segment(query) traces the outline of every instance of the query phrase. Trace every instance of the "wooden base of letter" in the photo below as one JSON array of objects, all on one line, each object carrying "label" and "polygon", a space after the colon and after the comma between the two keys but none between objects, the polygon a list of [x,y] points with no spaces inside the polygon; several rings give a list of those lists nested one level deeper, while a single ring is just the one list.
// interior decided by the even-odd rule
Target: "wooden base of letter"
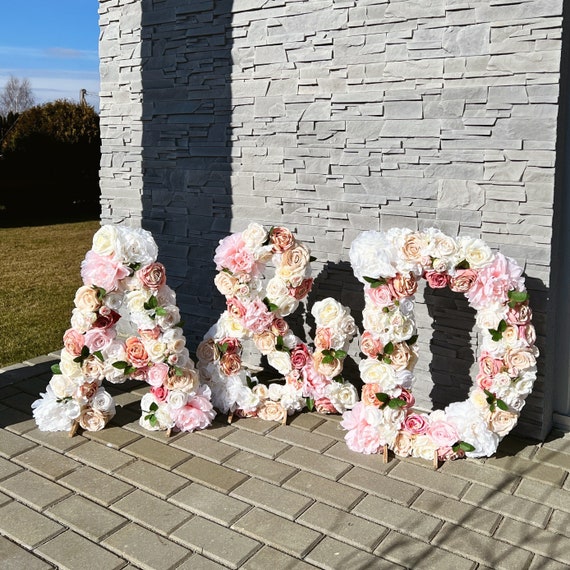
[{"label": "wooden base of letter", "polygon": [[229,412],[227,418],[227,423],[230,424],[232,423],[233,419],[233,412]]},{"label": "wooden base of letter", "polygon": [[388,461],[388,445],[385,444],[383,447],[382,454],[383,458],[383,462],[385,465]]},{"label": "wooden base of letter", "polygon": [[439,466],[439,459],[437,450],[435,450],[434,453],[433,462],[433,466],[434,470],[437,470]]},{"label": "wooden base of letter", "polygon": [[172,428],[168,428],[166,431],[166,438],[170,438],[172,433]]},{"label": "wooden base of letter", "polygon": [[79,424],[77,421],[74,421],[72,426],[68,434],[69,437],[73,437],[76,434]]}]

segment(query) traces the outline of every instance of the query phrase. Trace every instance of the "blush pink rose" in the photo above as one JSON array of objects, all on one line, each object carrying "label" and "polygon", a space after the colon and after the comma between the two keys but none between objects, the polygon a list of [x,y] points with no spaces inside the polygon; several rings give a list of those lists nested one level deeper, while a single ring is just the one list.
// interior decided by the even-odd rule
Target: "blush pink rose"
[{"label": "blush pink rose", "polygon": [[475,310],[478,310],[489,305],[494,302],[505,303],[508,299],[508,292],[511,290],[524,291],[524,279],[522,276],[522,268],[512,260],[497,252],[493,261],[479,270],[477,279],[466,294],[467,299]]},{"label": "blush pink rose", "polygon": [[311,362],[304,367],[302,371],[303,385],[303,394],[316,400],[320,398],[329,382],[325,376],[316,371]]},{"label": "blush pink rose", "polygon": [[151,386],[155,387],[159,387],[163,385],[168,377],[169,372],[170,368],[166,363],[157,363],[152,366],[149,369],[146,376],[146,380]]},{"label": "blush pink rose", "polygon": [[469,269],[459,269],[454,276],[450,278],[450,289],[455,292],[466,293],[471,287],[475,281],[477,277],[477,272],[473,270]]},{"label": "blush pink rose", "polygon": [[318,413],[327,414],[335,414],[337,411],[335,407],[332,403],[329,398],[323,397],[315,401],[315,409]]},{"label": "blush pink rose", "polygon": [[421,414],[413,413],[409,413],[405,419],[403,425],[403,429],[408,432],[415,435],[422,435],[426,433],[429,425],[427,420],[425,416]]},{"label": "blush pink rose", "polygon": [[370,287],[365,289],[365,292],[375,306],[382,307],[388,306],[393,304],[392,294],[389,287],[386,285],[382,285],[374,288]]},{"label": "blush pink rose", "polygon": [[331,347],[333,334],[331,329],[327,327],[318,327],[315,333],[314,343],[316,348],[320,350],[329,350]]},{"label": "blush pink rose", "polygon": [[360,453],[369,454],[375,454],[384,443],[381,438],[378,430],[367,422],[364,403],[358,401],[351,410],[343,413],[343,419],[340,424],[348,432],[345,436],[345,440],[349,449]]},{"label": "blush pink rose", "polygon": [[157,402],[161,403],[166,401],[168,397],[169,392],[168,389],[163,386],[152,386],[150,390]]},{"label": "blush pink rose", "polygon": [[429,286],[434,289],[447,287],[449,280],[449,275],[446,273],[441,273],[434,271],[426,271],[424,276]]},{"label": "blush pink rose", "polygon": [[182,431],[187,432],[204,429],[210,425],[215,416],[215,412],[211,403],[208,398],[203,395],[198,394],[193,398],[184,406],[178,409],[171,411],[176,427]]},{"label": "blush pink rose", "polygon": [[238,318],[242,318],[246,313],[246,308],[243,303],[233,296],[232,298],[227,299],[226,304],[228,312],[232,315]]},{"label": "blush pink rose", "polygon": [[260,334],[261,333],[270,327],[274,318],[272,313],[268,309],[266,305],[259,299],[255,299],[247,304],[245,315],[243,316],[242,323],[244,327],[250,330],[254,333]]},{"label": "blush pink rose", "polygon": [[459,440],[459,436],[455,427],[451,424],[443,420],[439,420],[432,422],[428,428],[427,433],[438,448],[441,447],[451,447]]},{"label": "blush pink rose", "polygon": [[310,353],[308,347],[303,343],[298,343],[295,347],[290,353],[291,363],[294,369],[301,370],[306,366],[310,359]]},{"label": "blush pink rose", "polygon": [[63,343],[66,350],[71,355],[76,357],[80,355],[83,347],[85,343],[84,339],[84,335],[80,333],[74,329],[70,328],[64,333],[63,338]]},{"label": "blush pink rose", "polygon": [[144,286],[149,289],[157,290],[166,283],[166,271],[164,265],[158,262],[154,262],[141,268],[137,273],[137,275]]},{"label": "blush pink rose", "polygon": [[94,285],[102,288],[108,291],[112,291],[116,290],[120,281],[129,275],[130,271],[119,261],[113,257],[109,256],[101,256],[91,250],[86,255],[81,264],[81,275],[84,284],[89,286]]},{"label": "blush pink rose", "polygon": [[235,233],[221,240],[215,252],[214,259],[217,270],[227,269],[234,274],[249,274],[253,275],[258,273],[255,260],[251,252],[247,250],[246,245],[241,233]]},{"label": "blush pink rose", "polygon": [[84,340],[85,344],[89,349],[91,353],[98,351],[102,351],[112,343],[116,336],[116,332],[115,329],[105,328],[92,328],[85,333]]}]

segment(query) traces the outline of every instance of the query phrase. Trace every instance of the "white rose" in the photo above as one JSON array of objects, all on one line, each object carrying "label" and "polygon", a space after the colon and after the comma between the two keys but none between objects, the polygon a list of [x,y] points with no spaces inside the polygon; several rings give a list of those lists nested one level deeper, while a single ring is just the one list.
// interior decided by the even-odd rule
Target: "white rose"
[{"label": "white rose", "polygon": [[151,234],[147,231],[141,228],[130,228],[118,226],[120,235],[121,255],[122,260],[125,264],[138,263],[142,265],[148,265],[156,261],[158,253],[158,248]]},{"label": "white rose", "polygon": [[419,435],[414,438],[412,445],[412,456],[415,457],[421,458],[425,460],[434,460],[434,453],[437,449],[437,447],[433,441],[429,436],[425,435]]},{"label": "white rose", "polygon": [[341,383],[337,382],[331,382],[325,391],[326,395],[339,413],[343,413],[347,410],[352,409],[358,400],[358,393],[355,387],[348,382]]},{"label": "white rose", "polygon": [[175,409],[179,409],[183,407],[188,401],[188,395],[186,392],[178,391],[170,391],[168,394],[168,404],[171,408]]},{"label": "white rose", "polygon": [[395,388],[397,385],[397,378],[394,370],[388,363],[374,359],[369,358],[360,361],[359,365],[362,381],[365,383],[375,383],[380,385],[383,391],[389,390]]},{"label": "white rose", "polygon": [[60,356],[60,370],[63,375],[71,379],[76,380],[82,378],[82,374],[81,365],[73,360],[76,358],[64,349],[62,349]]},{"label": "white rose", "polygon": [[358,280],[365,284],[367,283],[364,277],[370,277],[374,278],[383,277],[393,277],[397,274],[396,263],[397,256],[394,248],[386,238],[384,233],[373,231],[365,231],[360,234],[353,241],[350,248],[349,257],[355,275]]},{"label": "white rose", "polygon": [[91,329],[92,325],[95,321],[97,317],[96,313],[90,311],[88,312],[83,312],[76,308],[72,309],[72,315],[70,321],[71,327],[80,333],[84,333]]},{"label": "white rose", "polygon": [[50,385],[52,388],[55,395],[58,399],[62,399],[73,396],[76,387],[75,383],[65,376],[60,374],[52,376],[50,381]]},{"label": "white rose", "polygon": [[275,350],[267,355],[267,358],[269,365],[276,369],[280,374],[284,376],[288,374],[292,369],[291,360],[288,354],[283,351],[279,351]]},{"label": "white rose", "polygon": [[131,314],[134,313],[146,312],[144,305],[148,302],[152,295],[152,292],[149,290],[141,289],[130,291],[125,294],[125,298],[128,310]]},{"label": "white rose", "polygon": [[245,243],[247,249],[254,252],[263,246],[264,242],[266,242],[268,237],[268,233],[263,226],[257,223],[253,222],[248,225],[248,226],[242,233],[242,238]]},{"label": "white rose", "polygon": [[167,347],[166,343],[160,340],[144,340],[143,343],[151,361],[156,363],[164,361],[165,356],[167,352]]},{"label": "white rose", "polygon": [[324,327],[335,328],[342,320],[345,316],[346,312],[342,304],[332,298],[328,297],[313,304],[311,312],[315,319],[317,327]]},{"label": "white rose", "polygon": [[119,232],[116,225],[104,225],[97,231],[93,237],[93,241],[92,250],[99,255],[104,256],[110,256],[116,253],[120,249],[119,242]]},{"label": "white rose", "polygon": [[248,333],[237,319],[231,315],[228,311],[224,311],[216,324],[216,338],[231,337],[238,339],[242,339],[248,335]]},{"label": "white rose", "polygon": [[296,389],[293,385],[287,384],[283,386],[282,393],[280,401],[283,407],[287,410],[288,414],[292,414],[296,411],[302,410],[306,404],[305,400],[302,393],[302,389]]},{"label": "white rose", "polygon": [[269,384],[267,392],[269,399],[273,401],[279,401],[283,394],[284,389],[284,385],[280,384],[276,382],[273,382]]},{"label": "white rose", "polygon": [[259,406],[261,402],[259,395],[247,386],[241,386],[238,390],[236,396],[236,403],[239,409],[243,410],[247,412],[255,411]]},{"label": "white rose", "polygon": [[156,315],[155,319],[155,323],[163,329],[163,330],[170,329],[179,324],[181,319],[180,314],[179,308],[175,305],[166,305],[161,308],[167,313],[164,315]]},{"label": "white rose", "polygon": [[506,316],[508,307],[500,303],[495,302],[479,310],[476,317],[476,323],[479,328],[483,330],[487,329],[497,329],[501,320],[507,317]]},{"label": "white rose", "polygon": [[478,269],[491,262],[493,257],[493,254],[491,250],[481,239],[469,237],[463,237],[459,239],[459,247],[461,252],[461,256],[468,262],[471,269]]},{"label": "white rose", "polygon": [[93,398],[92,397],[91,406],[92,408],[110,414],[115,414],[115,404],[113,399],[111,395],[103,388],[99,388]]}]

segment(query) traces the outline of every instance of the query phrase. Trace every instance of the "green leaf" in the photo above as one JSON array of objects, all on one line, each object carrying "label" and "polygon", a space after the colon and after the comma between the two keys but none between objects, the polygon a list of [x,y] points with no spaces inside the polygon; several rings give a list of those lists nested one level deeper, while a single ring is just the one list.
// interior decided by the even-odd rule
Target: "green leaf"
[{"label": "green leaf", "polygon": [[400,398],[393,398],[388,402],[388,406],[392,409],[397,409],[402,407],[406,405],[406,401]]},{"label": "green leaf", "polygon": [[490,333],[494,342],[498,342],[503,337],[502,332],[496,329],[489,329],[489,333]]},{"label": "green leaf", "polygon": [[158,421],[155,415],[153,413],[149,418],[149,422],[152,427],[156,427],[158,425]]},{"label": "green leaf", "polygon": [[389,402],[390,401],[390,397],[385,393],[376,393],[375,395],[377,399],[381,402],[385,404]]},{"label": "green leaf", "polygon": [[167,311],[163,308],[161,307],[157,307],[155,311],[155,314],[159,316],[165,316],[167,315]]},{"label": "green leaf", "polygon": [[467,260],[463,260],[458,264],[456,265],[456,269],[469,269],[470,267],[469,263]]},{"label": "green leaf", "polygon": [[180,377],[184,375],[184,371],[182,368],[178,367],[174,367],[175,375],[179,377]]},{"label": "green leaf", "polygon": [[228,344],[227,342],[221,343],[223,344],[217,343],[217,345],[218,349],[222,355],[225,354],[228,348]]},{"label": "green leaf", "polygon": [[416,343],[419,337],[420,336],[416,334],[412,336],[406,341],[409,346],[411,346]]},{"label": "green leaf", "polygon": [[324,364],[329,364],[334,363],[334,357],[331,355],[327,355],[323,357],[322,362]]},{"label": "green leaf", "polygon": [[394,350],[394,346],[392,342],[390,342],[384,346],[384,348],[383,352],[388,355],[392,354]]},{"label": "green leaf", "polygon": [[507,328],[507,324],[505,320],[503,319],[502,319],[499,324],[498,329],[499,332],[504,333]]},{"label": "green leaf", "polygon": [[499,399],[497,399],[496,402],[497,407],[500,409],[504,411],[508,411],[508,406],[503,400]]},{"label": "green leaf", "polygon": [[306,404],[309,411],[313,411],[314,407],[314,401],[312,398],[308,397],[306,399],[305,397]]},{"label": "green leaf", "polygon": [[102,300],[105,296],[106,295],[106,291],[104,288],[96,286],[93,286],[93,287],[96,291],[96,295],[98,300]]},{"label": "green leaf", "polygon": [[149,410],[154,412],[158,410],[158,404],[157,406],[156,402],[152,402],[150,406],[149,405]]},{"label": "green leaf", "polygon": [[102,363],[104,360],[104,358],[101,351],[97,351],[92,354],[99,359]]},{"label": "green leaf", "polygon": [[508,292],[508,297],[510,301],[517,303],[521,303],[525,302],[528,298],[528,292],[524,291],[520,291],[512,290]]},{"label": "green leaf", "polygon": [[158,307],[158,303],[157,298],[153,295],[152,295],[147,302],[144,303],[144,309],[147,310],[152,310],[157,308]]},{"label": "green leaf", "polygon": [[371,288],[376,288],[382,285],[386,284],[386,280],[382,278],[376,278],[368,277],[364,276],[363,279],[368,283],[369,283]]},{"label": "green leaf", "polygon": [[51,365],[51,372],[55,375],[59,375],[63,372],[61,372],[60,364],[58,363]]},{"label": "green leaf", "polygon": [[461,450],[467,452],[474,451],[475,447],[472,445],[464,441],[459,440],[461,441],[456,442],[452,447],[452,451],[457,452]]},{"label": "green leaf", "polygon": [[383,362],[387,364],[391,364],[391,362],[392,362],[390,357],[388,356],[384,356],[382,359]]},{"label": "green leaf", "polygon": [[112,366],[120,370],[125,370],[129,367],[129,363],[125,361],[117,361],[113,363]]},{"label": "green leaf", "polygon": [[342,375],[338,375],[333,378],[333,381],[343,384],[344,383],[344,379]]},{"label": "green leaf", "polygon": [[335,357],[338,359],[344,359],[347,355],[347,353],[345,351],[341,350],[336,350],[335,353]]},{"label": "green leaf", "polygon": [[278,305],[275,304],[270,302],[267,296],[263,300],[263,302],[266,306],[270,312],[275,312],[279,310],[279,309]]}]

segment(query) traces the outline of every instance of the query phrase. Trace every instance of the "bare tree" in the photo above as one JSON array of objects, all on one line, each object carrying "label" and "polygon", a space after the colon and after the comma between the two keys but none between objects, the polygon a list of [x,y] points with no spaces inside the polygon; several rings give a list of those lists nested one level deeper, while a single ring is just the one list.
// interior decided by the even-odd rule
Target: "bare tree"
[{"label": "bare tree", "polygon": [[9,113],[20,113],[33,106],[35,101],[30,81],[26,78],[21,80],[11,75],[0,94],[0,114],[5,116]]}]

